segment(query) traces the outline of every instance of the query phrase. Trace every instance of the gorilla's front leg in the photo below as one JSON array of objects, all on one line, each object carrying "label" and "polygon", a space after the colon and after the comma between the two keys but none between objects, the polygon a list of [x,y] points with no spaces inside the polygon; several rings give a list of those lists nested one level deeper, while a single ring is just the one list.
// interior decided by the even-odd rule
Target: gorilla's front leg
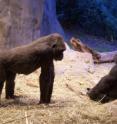
[{"label": "gorilla's front leg", "polygon": [[4,81],[0,81],[0,101],[1,103],[1,98],[2,90],[4,85]]},{"label": "gorilla's front leg", "polygon": [[55,76],[54,71],[54,66],[53,61],[49,62],[44,64],[43,62],[43,65],[41,67],[40,82],[40,103],[50,103],[52,93],[53,89],[54,77]]},{"label": "gorilla's front leg", "polygon": [[[2,64],[0,64],[0,98],[1,98],[2,90],[3,89],[4,83],[6,79],[6,73],[5,72],[4,66]],[[1,62],[0,62],[1,63]]]},{"label": "gorilla's front leg", "polygon": [[15,81],[16,74],[11,72],[7,72],[6,86],[5,88],[6,92],[6,99],[14,99],[15,98],[14,93],[15,84],[14,79]]}]

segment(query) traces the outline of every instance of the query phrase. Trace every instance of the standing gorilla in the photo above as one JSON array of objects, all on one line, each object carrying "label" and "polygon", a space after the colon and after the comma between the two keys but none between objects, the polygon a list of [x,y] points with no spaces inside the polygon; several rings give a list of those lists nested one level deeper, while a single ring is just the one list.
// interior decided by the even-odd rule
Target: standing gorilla
[{"label": "standing gorilla", "polygon": [[19,47],[14,48],[10,50],[8,50],[0,51],[0,95],[1,95],[4,83],[6,80],[6,88],[5,86],[6,93],[6,97],[7,99],[11,99],[15,97],[14,94],[15,83],[14,81],[17,73],[18,74],[23,74],[27,75],[31,73],[40,67],[41,67],[41,72],[39,81],[40,83],[40,103],[50,103],[53,87],[55,73],[54,75],[54,67],[53,60],[62,60],[63,58],[63,52],[64,52],[66,48],[64,42],[62,38],[59,34],[52,34],[47,36],[46,36],[39,39],[33,42],[28,45],[26,45]]}]

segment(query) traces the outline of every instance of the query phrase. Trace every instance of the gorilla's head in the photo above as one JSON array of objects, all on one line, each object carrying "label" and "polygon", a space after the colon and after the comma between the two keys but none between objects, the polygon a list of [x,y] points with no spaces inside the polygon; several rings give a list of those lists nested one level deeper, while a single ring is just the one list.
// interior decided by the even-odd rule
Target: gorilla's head
[{"label": "gorilla's head", "polygon": [[117,81],[116,77],[114,77],[110,75],[105,75],[107,76],[102,77],[100,81],[99,81],[97,85],[92,88],[87,88],[87,94],[90,98],[91,99],[95,101],[101,101],[99,102],[104,103],[117,99]]},{"label": "gorilla's head", "polygon": [[87,94],[90,98],[91,99],[95,101],[102,102],[100,103],[105,103],[109,101],[110,100],[108,96],[106,95],[108,94],[99,93],[94,90],[93,91],[93,87],[92,89],[88,88],[87,89]]},{"label": "gorilla's head", "polygon": [[62,60],[63,58],[63,53],[66,49],[66,47],[63,39],[62,36],[56,33],[54,34],[51,35],[52,40],[51,43],[53,58],[55,60]]}]

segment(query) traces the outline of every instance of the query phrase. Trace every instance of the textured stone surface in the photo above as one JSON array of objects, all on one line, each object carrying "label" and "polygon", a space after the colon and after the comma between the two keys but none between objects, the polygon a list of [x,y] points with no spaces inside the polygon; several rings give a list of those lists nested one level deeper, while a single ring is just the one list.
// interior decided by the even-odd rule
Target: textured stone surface
[{"label": "textured stone surface", "polygon": [[39,37],[40,33],[40,23],[42,19],[43,10],[44,0],[0,0],[0,43],[1,47],[5,45],[5,46],[9,48],[17,46],[17,45],[26,44],[30,42],[38,37]]}]

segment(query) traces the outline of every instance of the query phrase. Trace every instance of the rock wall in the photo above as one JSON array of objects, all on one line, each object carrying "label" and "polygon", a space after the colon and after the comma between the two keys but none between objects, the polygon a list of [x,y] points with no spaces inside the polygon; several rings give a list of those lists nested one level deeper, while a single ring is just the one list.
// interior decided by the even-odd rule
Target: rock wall
[{"label": "rock wall", "polygon": [[40,23],[42,19],[43,9],[44,4],[44,0],[0,0],[0,46],[3,47],[11,48],[19,45],[26,44],[30,42],[40,36]]}]

